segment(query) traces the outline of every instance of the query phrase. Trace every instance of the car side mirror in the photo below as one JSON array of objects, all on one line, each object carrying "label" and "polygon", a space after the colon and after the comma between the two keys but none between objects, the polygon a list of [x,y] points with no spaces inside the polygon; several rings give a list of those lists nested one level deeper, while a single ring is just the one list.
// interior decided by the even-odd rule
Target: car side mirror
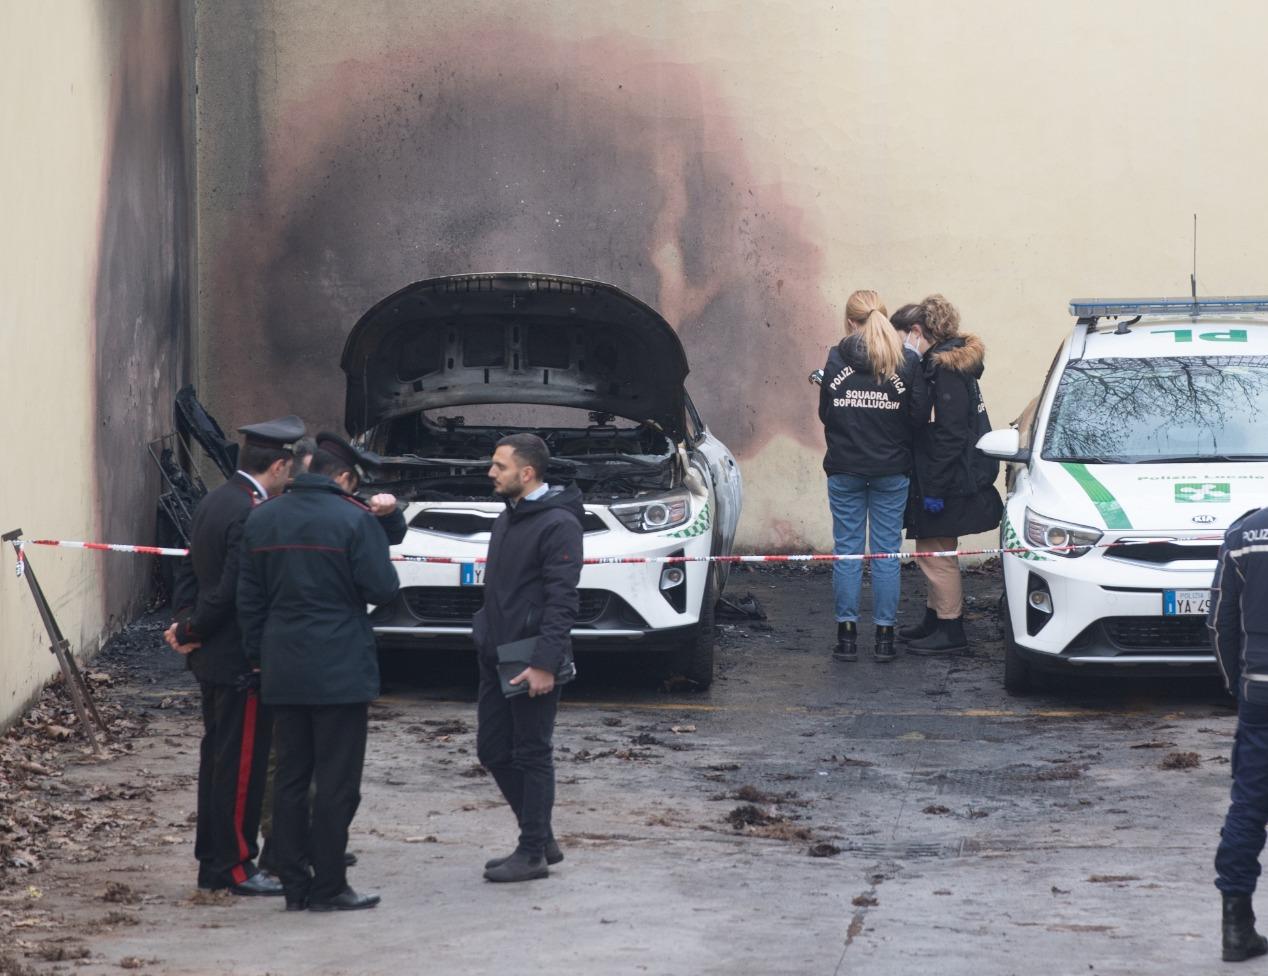
[{"label": "car side mirror", "polygon": [[1030,451],[1020,447],[1020,432],[1014,427],[990,431],[977,441],[977,449],[987,456],[1014,463],[1027,463],[1030,459]]}]

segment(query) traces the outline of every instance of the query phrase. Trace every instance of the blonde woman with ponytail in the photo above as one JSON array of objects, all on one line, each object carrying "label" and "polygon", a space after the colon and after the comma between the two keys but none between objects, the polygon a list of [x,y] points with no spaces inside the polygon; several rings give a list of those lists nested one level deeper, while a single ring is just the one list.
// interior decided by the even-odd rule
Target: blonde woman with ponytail
[{"label": "blonde woman with ponytail", "polygon": [[[846,302],[845,337],[829,353],[820,390],[819,418],[824,425],[827,450],[824,459],[836,554],[891,553],[899,551],[904,511],[908,496],[914,432],[928,420],[929,399],[918,355],[904,347],[903,338],[889,322],[886,309],[875,290],[855,291]],[[839,661],[857,661],[863,563],[859,559],[834,563],[833,582],[837,635],[833,658]],[[874,659],[884,663],[894,658],[894,628],[899,600],[900,564],[896,558],[870,561],[875,630]]]}]

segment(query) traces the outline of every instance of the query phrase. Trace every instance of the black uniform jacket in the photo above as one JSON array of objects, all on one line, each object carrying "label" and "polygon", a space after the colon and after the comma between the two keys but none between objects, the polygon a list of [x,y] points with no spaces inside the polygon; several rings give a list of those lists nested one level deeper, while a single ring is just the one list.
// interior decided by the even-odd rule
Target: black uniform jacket
[{"label": "black uniform jacket", "polygon": [[[962,335],[943,341],[926,352],[923,363],[932,403],[930,420],[918,430],[914,444],[914,470],[911,501],[906,518],[909,535],[919,538],[960,537],[998,527],[1003,505],[994,486],[999,464],[976,449],[976,441],[988,426],[978,381],[984,372],[985,346],[977,336]],[[924,511],[923,498],[941,498],[945,504],[942,512],[934,514]]]},{"label": "black uniform jacket", "polygon": [[927,421],[929,409],[927,387],[919,355],[906,348],[897,372],[878,382],[868,359],[862,337],[856,334],[845,338],[829,352],[820,391],[819,418],[824,425],[827,450],[822,467],[828,475],[848,474],[875,477],[910,473],[912,466],[912,443],[916,428]]},{"label": "black uniform jacket", "polygon": [[395,599],[399,588],[398,576],[391,562],[387,534],[367,508],[325,476],[302,473],[284,495],[256,508],[245,524],[238,594],[238,607],[246,658],[261,668],[262,698],[269,705],[329,705],[367,702],[377,697],[380,689],[376,644],[365,604],[383,604]]},{"label": "black uniform jacket", "polygon": [[554,674],[571,654],[571,631],[579,608],[578,586],[583,557],[582,502],[577,486],[552,487],[544,497],[510,506],[496,519],[492,530],[484,583],[484,605],[473,620],[473,640],[487,664],[495,665],[497,646],[534,636],[540,637],[530,664]]},{"label": "black uniform jacket", "polygon": [[228,481],[214,489],[199,502],[193,518],[190,552],[178,571],[172,603],[178,624],[177,637],[180,643],[200,642],[202,646],[187,656],[187,665],[200,681],[230,685],[249,668],[243,655],[241,637],[235,607],[238,582],[240,546],[244,524],[253,507],[264,499],[252,482],[240,473],[235,473]]},{"label": "black uniform jacket", "polygon": [[1239,699],[1261,705],[1268,704],[1268,509],[1257,509],[1247,513],[1234,522],[1227,531],[1220,552],[1212,590],[1212,600],[1207,622],[1214,640],[1217,661],[1228,691]]}]

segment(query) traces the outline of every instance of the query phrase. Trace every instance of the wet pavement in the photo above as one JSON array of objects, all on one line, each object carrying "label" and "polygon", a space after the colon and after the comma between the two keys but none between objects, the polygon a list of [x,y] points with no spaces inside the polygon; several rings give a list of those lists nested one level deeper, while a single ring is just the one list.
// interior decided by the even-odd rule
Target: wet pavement
[{"label": "wet pavement", "polygon": [[[0,973],[36,972],[271,973],[835,974],[1179,973],[1218,970],[1219,917],[1210,864],[1227,796],[1233,711],[1215,680],[1061,680],[1022,700],[1005,695],[995,605],[1000,581],[991,571],[969,576],[971,656],[872,662],[866,625],[857,664],[833,663],[830,576],[816,567],[736,572],[728,596],[755,595],[768,619],[720,618],[719,676],[710,692],[669,691],[645,661],[584,658],[559,716],[556,830],[567,856],[546,881],[499,887],[481,881],[481,862],[513,846],[512,819],[475,758],[472,668],[451,654],[392,660],[385,695],[373,708],[362,808],[353,827],[354,887],[384,895],[378,910],[334,916],[282,912],[279,900],[196,896],[190,815],[198,738],[197,691],[151,630],[92,666],[123,678],[104,693],[150,718],[131,750],[104,763],[71,762],[55,780],[67,798],[99,792],[125,825],[84,856],[46,857],[37,874],[7,874],[0,895]],[[922,585],[906,572],[904,614],[916,616]],[[145,784],[146,794],[128,798],[128,784]]]}]

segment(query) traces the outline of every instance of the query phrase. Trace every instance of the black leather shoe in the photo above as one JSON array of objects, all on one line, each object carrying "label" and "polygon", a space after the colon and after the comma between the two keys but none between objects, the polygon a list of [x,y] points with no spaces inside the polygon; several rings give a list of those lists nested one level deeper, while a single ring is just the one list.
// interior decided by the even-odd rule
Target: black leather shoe
[{"label": "black leather shoe", "polygon": [[962,617],[949,620],[938,620],[936,630],[927,637],[911,642],[908,646],[908,652],[913,655],[926,656],[949,655],[963,653],[969,650]]},{"label": "black leather shoe", "polygon": [[894,640],[894,627],[877,625],[874,646],[874,659],[879,663],[888,663],[894,660],[896,654]]},{"label": "black leather shoe", "polygon": [[[556,865],[564,860],[564,855],[555,838],[550,838],[545,847],[544,858],[547,865]],[[484,866],[486,870],[498,867],[509,860],[510,855],[488,860]]]},{"label": "black leather shoe", "polygon": [[228,885],[227,890],[234,895],[245,896],[280,896],[284,894],[284,889],[280,881],[264,872],[257,872],[244,882]]},{"label": "black leather shoe", "polygon": [[897,637],[902,641],[918,640],[928,636],[933,633],[937,626],[937,615],[933,609],[927,607],[924,618],[920,623],[900,628],[897,632]]},{"label": "black leather shoe", "polygon": [[346,887],[341,893],[330,899],[324,900],[308,899],[308,910],[314,912],[359,910],[375,908],[381,901],[380,895],[359,895],[350,887]]},{"label": "black leather shoe", "polygon": [[345,867],[355,866],[358,862],[357,854],[350,852],[345,852],[344,859],[344,863]]},{"label": "black leather shoe", "polygon": [[1255,930],[1251,895],[1223,894],[1222,942],[1222,960],[1237,962],[1268,953],[1268,941]]},{"label": "black leather shoe", "polygon": [[293,897],[288,895],[285,899],[285,910],[289,912],[294,911],[304,911],[308,909],[309,903],[307,896],[297,897]]},{"label": "black leather shoe", "polygon": [[838,622],[837,629],[837,641],[832,655],[834,660],[846,662],[852,662],[857,660],[857,624],[853,622]]},{"label": "black leather shoe", "polygon": [[496,867],[484,870],[484,878],[492,882],[520,882],[549,877],[549,871],[544,857],[534,857],[518,850]]}]

